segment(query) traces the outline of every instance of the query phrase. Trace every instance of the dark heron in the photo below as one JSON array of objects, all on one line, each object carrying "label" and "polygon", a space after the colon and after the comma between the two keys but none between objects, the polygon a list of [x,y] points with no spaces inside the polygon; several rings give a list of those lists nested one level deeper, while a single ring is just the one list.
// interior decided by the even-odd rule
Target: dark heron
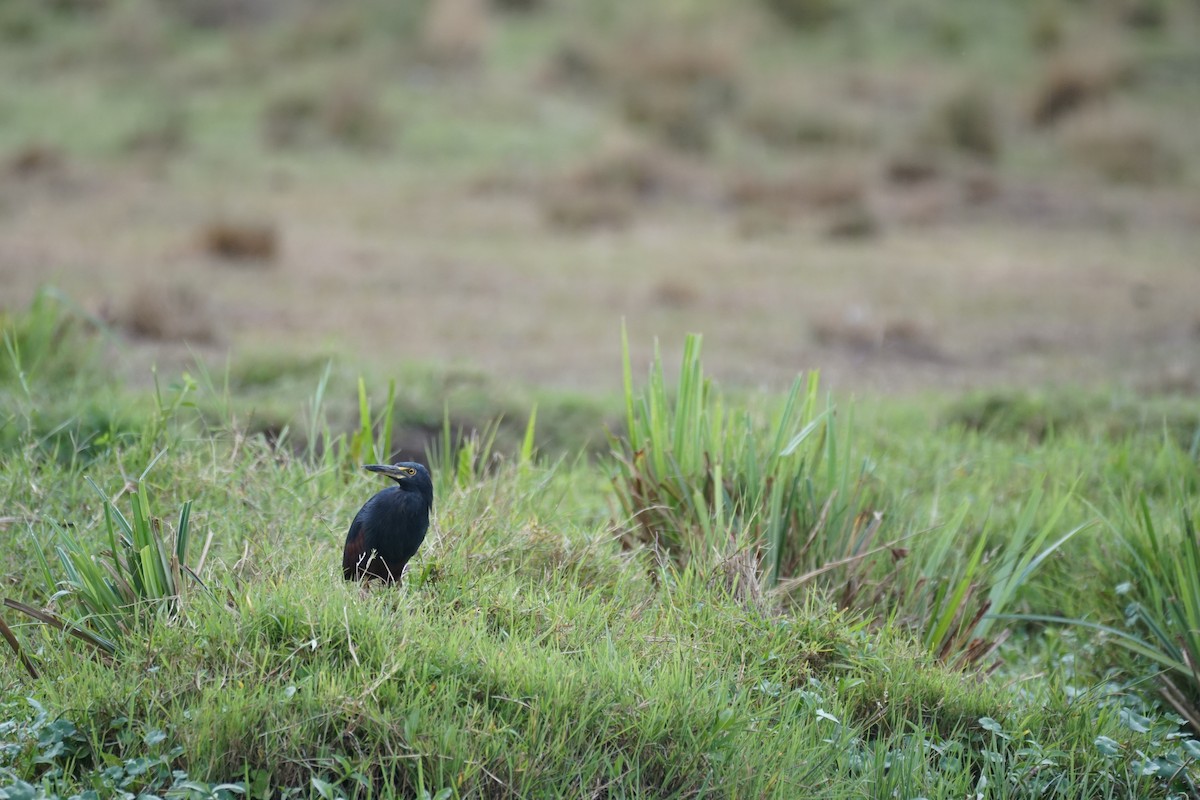
[{"label": "dark heron", "polygon": [[364,469],[383,474],[393,479],[397,484],[377,493],[366,502],[356,515],[348,531],[343,554],[343,572],[345,580],[378,578],[389,584],[399,580],[406,564],[417,551],[426,535],[433,498],[433,487],[429,472],[423,465],[413,462],[403,462],[390,465],[365,465]]}]

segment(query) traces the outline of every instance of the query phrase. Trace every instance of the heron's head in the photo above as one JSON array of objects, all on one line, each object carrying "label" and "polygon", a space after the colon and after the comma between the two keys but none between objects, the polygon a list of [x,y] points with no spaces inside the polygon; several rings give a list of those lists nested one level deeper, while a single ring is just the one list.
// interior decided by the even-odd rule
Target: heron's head
[{"label": "heron's head", "polygon": [[424,465],[416,462],[400,462],[395,464],[380,464],[364,465],[364,469],[385,475],[393,479],[401,488],[418,492],[432,496],[432,482],[430,474]]}]

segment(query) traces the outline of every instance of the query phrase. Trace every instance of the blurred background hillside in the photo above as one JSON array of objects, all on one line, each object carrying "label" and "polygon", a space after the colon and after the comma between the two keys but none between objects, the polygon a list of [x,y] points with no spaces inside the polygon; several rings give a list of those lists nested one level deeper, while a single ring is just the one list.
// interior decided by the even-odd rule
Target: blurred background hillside
[{"label": "blurred background hillside", "polygon": [[618,387],[621,320],[640,360],[659,338],[669,359],[687,330],[704,333],[706,366],[722,380],[750,387],[786,385],[798,371],[819,367],[835,389],[903,391],[1044,384],[1119,385],[1150,393],[1196,393],[1200,385],[1200,4],[1192,0],[430,0],[0,0],[0,310],[24,309],[42,284],[53,284],[115,335],[130,373],[195,357],[249,359],[278,365],[352,353],[385,371],[403,363],[448,364],[494,378],[553,388],[612,391]]}]

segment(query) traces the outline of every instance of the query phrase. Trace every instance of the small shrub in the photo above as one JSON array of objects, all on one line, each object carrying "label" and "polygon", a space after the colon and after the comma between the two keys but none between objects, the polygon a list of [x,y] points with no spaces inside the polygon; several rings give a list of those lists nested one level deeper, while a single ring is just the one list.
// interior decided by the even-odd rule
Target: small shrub
[{"label": "small shrub", "polygon": [[1065,117],[1102,99],[1128,79],[1128,69],[1122,62],[1112,59],[1098,59],[1091,57],[1072,56],[1057,59],[1046,68],[1035,91],[1030,113],[1033,124],[1040,127],[1047,127],[1055,124]]},{"label": "small shrub", "polygon": [[277,258],[279,249],[279,235],[275,224],[263,222],[235,221],[226,219],[209,222],[201,231],[202,248],[211,256],[228,261],[256,261],[262,263],[270,262]]},{"label": "small shrub", "polygon": [[65,153],[58,147],[42,142],[29,142],[11,153],[6,161],[6,171],[12,176],[23,179],[57,175],[62,173],[66,165]]},{"label": "small shrub", "polygon": [[654,304],[661,307],[670,308],[685,308],[695,305],[700,298],[700,293],[694,281],[679,277],[661,279],[652,287],[651,294]]},{"label": "small shrub", "polygon": [[705,151],[712,146],[717,119],[736,104],[738,92],[737,62],[729,46],[713,38],[698,36],[683,38],[676,36],[648,41],[649,36],[635,36],[624,42],[614,58],[615,84],[625,116],[631,122],[644,128],[672,146],[689,151]]},{"label": "small shrub", "polygon": [[901,186],[910,186],[930,182],[941,176],[944,167],[936,156],[926,148],[910,148],[890,154],[885,166],[885,175],[889,182]]},{"label": "small shrub", "polygon": [[969,87],[952,95],[937,109],[931,123],[930,136],[957,151],[982,159],[993,159],[999,154],[1001,147],[999,122],[991,98],[979,87]]},{"label": "small shrub", "polygon": [[763,5],[781,21],[798,30],[806,30],[820,27],[832,21],[842,12],[844,5],[843,0],[763,0]]}]

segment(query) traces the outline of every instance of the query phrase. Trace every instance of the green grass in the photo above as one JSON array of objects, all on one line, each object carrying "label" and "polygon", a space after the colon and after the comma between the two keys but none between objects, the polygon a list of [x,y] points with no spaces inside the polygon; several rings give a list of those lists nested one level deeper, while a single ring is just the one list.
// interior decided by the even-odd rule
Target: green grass
[{"label": "green grass", "polygon": [[[1159,549],[1195,532],[1178,524],[1178,496],[1149,496],[1139,514],[1118,515],[1127,495],[1091,492],[1081,475],[1093,470],[1163,470],[1165,480],[1194,480],[1159,430],[1125,429],[1093,441],[1071,431],[1028,442],[949,425],[915,406],[868,406],[839,424],[838,445],[869,465],[874,500],[897,531],[927,531],[886,548],[883,563],[854,575],[867,602],[838,609],[838,581],[806,593],[769,591],[766,569],[731,568],[730,552],[712,547],[713,523],[755,519],[762,493],[728,494],[728,510],[673,531],[690,549],[686,561],[632,537],[616,487],[629,463],[534,447],[540,415],[529,414],[511,450],[498,446],[493,427],[459,438],[450,426],[432,457],[438,490],[432,533],[399,589],[348,586],[336,575],[338,548],[349,518],[375,486],[357,465],[385,450],[397,398],[387,386],[348,385],[327,369],[294,408],[309,445],[293,449],[214,416],[213,380],[181,378],[147,397],[110,387],[140,422],[87,461],[54,459],[27,425],[0,458],[0,492],[12,514],[0,567],[6,597],[90,626],[131,613],[131,621],[95,629],[114,645],[99,652],[60,626],[38,624],[7,609],[3,619],[37,678],[9,651],[0,662],[1,788],[11,797],[67,796],[85,790],[194,796],[554,796],[605,793],[627,797],[962,796],[1164,797],[1194,792],[1200,746],[1159,695],[1158,665],[1145,648],[1121,648],[1123,635],[1146,641],[1146,625],[1185,629],[1193,598],[1172,600],[1195,574],[1157,569]],[[696,452],[677,460],[736,475],[760,447],[803,445],[762,402],[748,404],[703,380],[697,345],[692,344],[680,386],[647,396],[645,409],[672,396],[688,414],[656,418]],[[9,371],[0,391],[30,408],[55,391],[66,409],[107,381],[95,374],[76,387],[48,366],[45,373]],[[701,420],[714,401],[738,423],[746,455],[714,461]],[[330,424],[323,399],[340,392],[359,397],[358,423]],[[1074,615],[1102,625],[1042,628],[1033,617],[1057,615],[1069,576]],[[100,588],[131,588],[150,574],[161,586],[137,596],[116,591],[107,610],[81,605]],[[1169,674],[1173,709],[1194,709],[1196,683],[1177,669]],[[212,542],[202,566],[189,559],[175,531]],[[823,413],[811,390],[792,421],[802,432]],[[1130,570],[1106,554],[1123,539],[1144,556]],[[949,658],[941,646],[951,629],[960,649],[988,647],[976,658]],[[643,428],[636,402],[629,422],[643,449],[663,436]],[[1144,599],[1127,635],[1121,610],[1131,590]],[[195,565],[206,591],[182,591],[192,582],[175,563]],[[108,493],[136,475],[136,493],[109,503]],[[1108,521],[1048,547],[1103,514]],[[787,536],[807,536],[810,528],[787,523]],[[801,470],[821,474],[824,462],[808,459]],[[923,623],[914,625],[914,607],[933,609]],[[677,485],[705,486],[704,470]],[[629,374],[629,398],[642,391]]]}]

